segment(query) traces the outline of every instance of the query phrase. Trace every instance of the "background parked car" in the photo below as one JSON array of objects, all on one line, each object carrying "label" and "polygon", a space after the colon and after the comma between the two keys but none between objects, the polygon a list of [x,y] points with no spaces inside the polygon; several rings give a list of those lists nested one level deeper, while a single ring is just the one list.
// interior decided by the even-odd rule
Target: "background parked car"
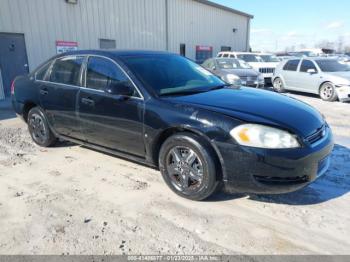
[{"label": "background parked car", "polygon": [[202,65],[204,67],[219,77],[226,82],[236,85],[240,85],[259,88],[264,86],[264,79],[263,75],[254,69],[248,64],[242,60],[235,59],[231,58],[212,58],[205,61]]},{"label": "background parked car", "polygon": [[273,86],[275,91],[280,92],[287,90],[300,91],[310,93],[319,94],[322,99],[326,101],[334,101],[338,99],[341,101],[350,101],[350,68],[348,65],[342,64],[336,59],[317,57],[313,58],[309,57],[310,58],[293,59],[283,62],[277,68],[273,80]]},{"label": "background parked car", "polygon": [[256,53],[238,52],[220,52],[218,55],[219,58],[234,58],[242,60],[246,62],[255,69],[262,74],[265,80],[265,83],[271,83],[271,82],[275,69],[280,62],[280,61],[275,55],[269,54]]},{"label": "background parked car", "polygon": [[339,54],[341,55],[337,55],[339,62],[343,64],[350,65],[350,56],[345,55],[343,54]]}]

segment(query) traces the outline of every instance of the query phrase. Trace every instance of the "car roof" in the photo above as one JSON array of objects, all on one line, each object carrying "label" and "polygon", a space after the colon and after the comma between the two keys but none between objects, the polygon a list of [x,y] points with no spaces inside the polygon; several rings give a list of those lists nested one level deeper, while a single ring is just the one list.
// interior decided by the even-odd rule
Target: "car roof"
[{"label": "car roof", "polygon": [[285,60],[282,62],[287,62],[293,60],[307,60],[316,61],[333,60],[337,60],[337,58],[327,57],[292,57],[290,58]]},{"label": "car roof", "polygon": [[58,57],[80,55],[94,55],[109,56],[118,57],[123,56],[144,55],[159,55],[161,54],[166,55],[164,54],[171,55],[176,55],[174,54],[169,52],[163,51],[141,50],[96,50],[92,49],[90,50],[84,50],[72,51],[61,54],[56,57]]}]

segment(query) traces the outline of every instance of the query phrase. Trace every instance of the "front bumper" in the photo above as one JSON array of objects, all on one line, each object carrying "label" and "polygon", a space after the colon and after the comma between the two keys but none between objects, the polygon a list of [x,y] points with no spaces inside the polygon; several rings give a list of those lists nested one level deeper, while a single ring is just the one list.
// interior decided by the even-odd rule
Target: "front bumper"
[{"label": "front bumper", "polygon": [[265,82],[261,81],[242,81],[242,85],[248,87],[261,88],[265,86]]},{"label": "front bumper", "polygon": [[279,150],[274,150],[250,148],[237,145],[232,142],[216,142],[216,145],[220,152],[223,166],[225,190],[234,193],[278,194],[291,192],[302,188],[311,183],[326,172],[330,163],[330,155],[333,149],[334,144],[331,130],[327,128],[326,135],[320,140],[311,145],[305,146],[299,149]]},{"label": "front bumper", "polygon": [[350,101],[350,86],[338,86],[340,87],[336,87],[336,91],[339,99],[339,101],[344,102]]}]

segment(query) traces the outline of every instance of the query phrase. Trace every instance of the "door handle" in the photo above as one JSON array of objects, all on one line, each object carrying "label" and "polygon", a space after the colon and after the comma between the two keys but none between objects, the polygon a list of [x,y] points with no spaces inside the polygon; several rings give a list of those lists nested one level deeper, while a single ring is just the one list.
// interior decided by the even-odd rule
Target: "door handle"
[{"label": "door handle", "polygon": [[48,93],[49,93],[47,88],[44,88],[40,89],[40,94],[43,95],[48,95]]},{"label": "door handle", "polygon": [[81,101],[83,104],[91,106],[94,106],[95,104],[94,100],[93,100],[90,98],[82,98]]}]

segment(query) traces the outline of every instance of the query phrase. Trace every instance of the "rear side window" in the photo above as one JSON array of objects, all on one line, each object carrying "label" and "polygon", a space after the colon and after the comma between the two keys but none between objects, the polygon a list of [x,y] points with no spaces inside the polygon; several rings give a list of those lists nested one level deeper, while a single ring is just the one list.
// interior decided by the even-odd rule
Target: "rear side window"
[{"label": "rear side window", "polygon": [[[123,83],[123,85],[128,85],[134,88],[130,80],[125,74],[116,64],[109,60],[101,57],[90,57],[88,62],[86,76],[86,87],[92,89],[104,91],[108,88],[109,85],[115,84],[119,84]],[[134,96],[140,97],[135,89],[133,97]]]},{"label": "rear side window", "polygon": [[303,61],[300,68],[300,72],[306,72],[310,69],[314,69],[317,73],[317,69],[313,62],[309,60],[303,60]]},{"label": "rear side window", "polygon": [[49,62],[40,68],[38,70],[35,75],[35,79],[38,80],[42,80],[42,81],[46,80],[46,74],[48,70],[51,65],[52,61]]},{"label": "rear side window", "polygon": [[50,76],[50,82],[51,82],[70,85],[79,85],[79,82],[81,66],[84,60],[84,57],[65,57],[67,58],[63,58],[56,60],[52,68]]},{"label": "rear side window", "polygon": [[223,56],[224,58],[228,58],[229,56],[229,54],[224,54]]},{"label": "rear side window", "polygon": [[290,62],[289,60],[283,68],[283,70],[290,71],[296,71],[298,67],[300,60],[290,60]]}]

